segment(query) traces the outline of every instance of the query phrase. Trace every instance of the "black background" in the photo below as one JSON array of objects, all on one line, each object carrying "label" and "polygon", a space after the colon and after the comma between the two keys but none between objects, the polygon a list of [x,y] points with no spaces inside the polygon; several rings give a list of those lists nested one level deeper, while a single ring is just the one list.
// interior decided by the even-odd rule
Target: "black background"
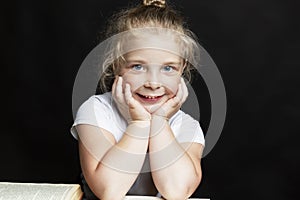
[{"label": "black background", "polygon": [[[199,38],[201,44],[215,61],[222,76],[227,91],[227,118],[221,137],[212,152],[202,160],[203,172],[203,180],[194,196],[216,199],[298,199],[299,157],[299,91],[300,53],[299,36],[299,0],[203,0],[199,1],[185,0],[175,0],[171,2],[185,14],[192,30]],[[0,181],[68,183],[78,182],[80,170],[76,143],[69,131],[73,121],[72,112],[72,89],[76,74],[84,58],[98,43],[99,32],[107,19],[116,9],[127,5],[129,1],[103,0],[24,0],[1,2],[1,110]],[[208,120],[204,119],[203,128],[207,127]]]}]

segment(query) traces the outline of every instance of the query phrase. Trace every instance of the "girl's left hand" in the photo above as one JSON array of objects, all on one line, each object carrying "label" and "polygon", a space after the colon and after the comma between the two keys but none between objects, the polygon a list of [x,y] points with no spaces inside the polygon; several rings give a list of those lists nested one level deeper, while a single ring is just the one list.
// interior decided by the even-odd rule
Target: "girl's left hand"
[{"label": "girl's left hand", "polygon": [[154,115],[164,117],[164,118],[169,119],[181,108],[182,104],[186,101],[188,94],[188,90],[183,78],[181,78],[181,83],[179,83],[178,90],[175,96],[166,101],[165,103],[154,112],[151,114]]}]

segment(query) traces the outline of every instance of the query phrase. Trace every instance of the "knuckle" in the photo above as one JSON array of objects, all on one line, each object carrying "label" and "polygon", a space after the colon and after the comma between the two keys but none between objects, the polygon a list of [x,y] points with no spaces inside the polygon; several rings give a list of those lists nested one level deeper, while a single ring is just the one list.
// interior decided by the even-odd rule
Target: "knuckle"
[{"label": "knuckle", "polygon": [[122,95],[118,93],[115,95],[118,100],[121,100],[123,97],[123,95]]}]

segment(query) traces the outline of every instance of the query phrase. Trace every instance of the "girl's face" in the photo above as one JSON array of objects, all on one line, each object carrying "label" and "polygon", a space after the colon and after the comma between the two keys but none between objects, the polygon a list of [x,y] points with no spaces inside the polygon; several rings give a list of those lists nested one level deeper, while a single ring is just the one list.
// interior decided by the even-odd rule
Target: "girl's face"
[{"label": "girl's face", "polygon": [[183,59],[176,55],[167,51],[156,49],[147,48],[145,49],[141,49],[130,52],[124,55],[126,61],[124,65],[120,68],[120,74],[123,78],[123,88],[127,82],[131,86],[131,90],[133,98],[140,102],[149,112],[154,111],[169,99],[175,96],[177,92],[181,77],[183,70]]}]

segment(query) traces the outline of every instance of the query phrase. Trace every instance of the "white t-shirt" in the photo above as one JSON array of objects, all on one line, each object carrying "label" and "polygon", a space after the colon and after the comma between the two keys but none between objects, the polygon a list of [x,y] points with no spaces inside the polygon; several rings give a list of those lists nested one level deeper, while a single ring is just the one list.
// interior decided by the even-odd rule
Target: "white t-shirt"
[{"label": "white t-shirt", "polygon": [[[81,105],[78,111],[71,130],[72,135],[78,140],[78,134],[76,130],[75,126],[79,124],[87,124],[103,128],[113,134],[114,137],[117,142],[121,139],[126,129],[127,125],[126,121],[119,112],[115,103],[112,98],[111,92],[99,95],[93,95]],[[203,133],[198,121],[195,120],[189,115],[180,110],[170,118],[169,123],[174,135],[176,139],[179,143],[188,142],[195,142],[204,145],[205,142]]]}]

